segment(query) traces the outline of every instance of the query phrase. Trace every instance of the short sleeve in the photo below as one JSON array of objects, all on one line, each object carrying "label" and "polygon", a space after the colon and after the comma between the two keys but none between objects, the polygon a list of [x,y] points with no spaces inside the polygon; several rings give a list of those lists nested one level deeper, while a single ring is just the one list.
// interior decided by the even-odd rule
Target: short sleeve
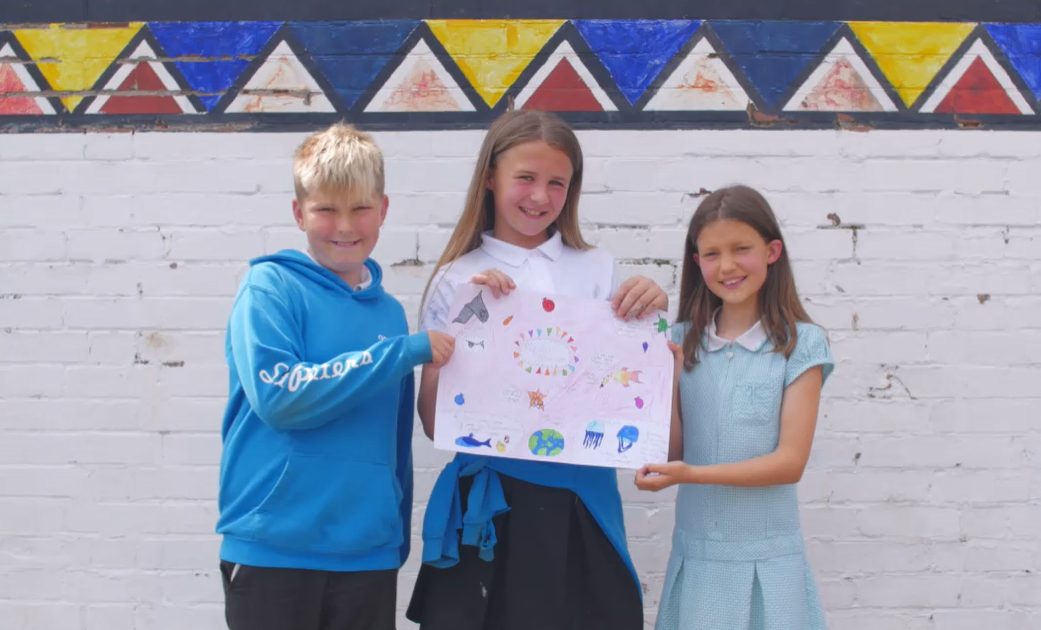
[{"label": "short sleeve", "polygon": [[447,273],[447,268],[443,268],[437,271],[431,281],[421,313],[419,327],[420,331],[432,331],[443,332],[447,326],[447,315],[454,299],[457,288],[457,284],[451,275]]},{"label": "short sleeve", "polygon": [[827,337],[823,329],[816,325],[799,323],[796,328],[797,334],[796,347],[787,361],[785,371],[785,387],[787,387],[806,371],[817,366],[822,366],[822,387],[834,369],[834,363]]},{"label": "short sleeve", "polygon": [[670,330],[672,341],[677,344],[683,344],[685,337],[690,326],[690,322],[677,322],[672,325]]}]

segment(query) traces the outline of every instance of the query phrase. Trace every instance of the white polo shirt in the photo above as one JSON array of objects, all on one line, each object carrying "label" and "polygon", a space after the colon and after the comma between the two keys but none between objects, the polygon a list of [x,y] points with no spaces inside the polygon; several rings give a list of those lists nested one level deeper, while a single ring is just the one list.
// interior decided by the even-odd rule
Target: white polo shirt
[{"label": "white polo shirt", "polygon": [[542,244],[530,250],[494,238],[490,232],[484,232],[480,247],[440,269],[431,282],[420,320],[420,330],[444,331],[447,323],[448,313],[458,286],[468,283],[474,275],[493,268],[509,276],[519,290],[536,291],[573,297],[610,300],[620,285],[613,255],[601,249],[577,250],[564,244],[558,231]]}]

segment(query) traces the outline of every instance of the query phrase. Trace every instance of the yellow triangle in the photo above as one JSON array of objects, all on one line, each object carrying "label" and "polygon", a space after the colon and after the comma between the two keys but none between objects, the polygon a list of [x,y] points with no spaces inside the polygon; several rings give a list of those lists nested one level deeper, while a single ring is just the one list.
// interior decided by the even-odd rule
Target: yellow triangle
[{"label": "yellow triangle", "polygon": [[491,108],[495,105],[545,44],[566,20],[427,20],[429,27],[457,64],[475,89]]},{"label": "yellow triangle", "polygon": [[850,26],[904,102],[909,107],[915,102],[950,57],[975,27],[975,23],[885,22],[849,22]]},{"label": "yellow triangle", "polygon": [[[90,27],[53,24],[48,28],[33,28],[16,30],[15,35],[30,56],[37,62],[37,66],[55,91],[89,91],[99,78],[144,24],[140,22],[117,27]],[[61,99],[70,113],[84,96],[66,96]]]}]

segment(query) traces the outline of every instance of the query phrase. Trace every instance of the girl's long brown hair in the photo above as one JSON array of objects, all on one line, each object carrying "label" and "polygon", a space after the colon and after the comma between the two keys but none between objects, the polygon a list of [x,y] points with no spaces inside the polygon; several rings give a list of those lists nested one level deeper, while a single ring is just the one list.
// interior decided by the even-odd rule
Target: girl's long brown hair
[{"label": "girl's long brown hair", "polygon": [[488,182],[502,153],[518,145],[533,141],[542,141],[567,155],[571,163],[573,171],[563,208],[554,224],[561,235],[563,243],[573,248],[582,250],[592,248],[581,236],[577,212],[583,173],[583,156],[579,142],[570,126],[557,115],[541,111],[508,111],[492,123],[482,143],[462,214],[443,253],[439,259],[423,293],[421,304],[425,303],[432,279],[438,270],[480,246],[482,232],[494,229],[495,215],[493,192],[488,189]]},{"label": "girl's long brown hair", "polygon": [[739,221],[753,227],[766,242],[777,240],[783,242],[780,257],[769,267],[765,282],[759,293],[760,318],[768,336],[777,351],[789,358],[797,343],[796,322],[813,323],[799,299],[787,250],[777,219],[769,204],[761,194],[748,186],[738,185],[717,190],[707,196],[698,207],[691,220],[686,239],[682,267],[678,321],[691,323],[683,343],[685,366],[688,370],[699,362],[698,352],[703,346],[703,334],[714,312],[723,302],[707,286],[694,257],[697,252],[697,238],[705,226],[716,221],[727,220]]}]

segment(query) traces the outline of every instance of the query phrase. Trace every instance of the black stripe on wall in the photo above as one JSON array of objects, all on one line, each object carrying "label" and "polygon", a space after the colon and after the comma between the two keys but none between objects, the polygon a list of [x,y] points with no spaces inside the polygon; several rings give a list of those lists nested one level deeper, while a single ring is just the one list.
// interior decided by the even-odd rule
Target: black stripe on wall
[{"label": "black stripe on wall", "polygon": [[0,0],[0,23],[250,20],[297,20],[452,19],[482,19],[501,18],[524,19],[683,19],[832,20],[1041,22],[1041,0],[641,0],[401,0],[293,0],[59,0]]}]

